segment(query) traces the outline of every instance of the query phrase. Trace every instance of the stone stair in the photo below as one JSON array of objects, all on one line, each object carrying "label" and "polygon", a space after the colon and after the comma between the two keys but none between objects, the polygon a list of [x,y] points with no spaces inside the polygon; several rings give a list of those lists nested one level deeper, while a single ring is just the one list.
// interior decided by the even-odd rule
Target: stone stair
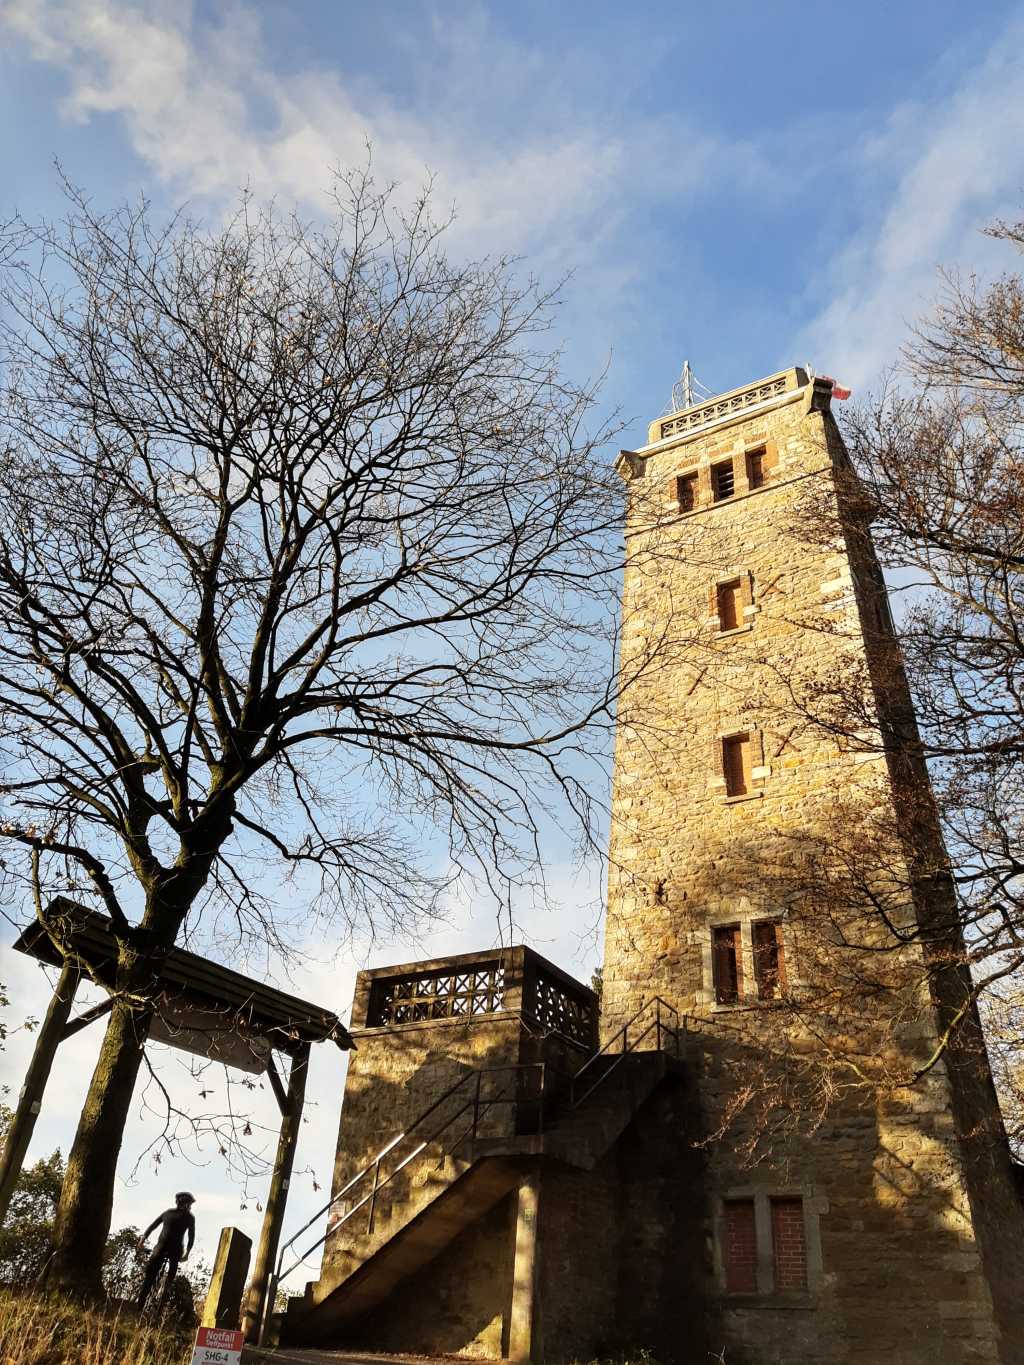
[{"label": "stone stair", "polygon": [[291,1299],[280,1330],[282,1345],[317,1345],[339,1337],[344,1327],[382,1303],[401,1281],[432,1260],[457,1234],[480,1218],[517,1185],[526,1166],[537,1161],[555,1161],[582,1169],[592,1169],[618,1140],[638,1110],[674,1064],[661,1052],[649,1051],[597,1059],[581,1089],[592,1091],[573,1105],[567,1086],[545,1104],[543,1131],[532,1135],[479,1138],[454,1153],[428,1149],[417,1160],[416,1170],[404,1189],[386,1198],[382,1190],[372,1232],[354,1233],[342,1254],[325,1263],[320,1282],[308,1285],[305,1296]]},{"label": "stone stair", "polygon": [[388,1245],[399,1232],[471,1169],[474,1160],[467,1155],[445,1151],[439,1143],[432,1143],[420,1154],[415,1165],[407,1169],[407,1178],[398,1183],[383,1186],[377,1195],[372,1229],[366,1229],[362,1214],[356,1214],[359,1225],[351,1230],[345,1247],[324,1263],[319,1281],[307,1285],[305,1295],[290,1301],[298,1312],[314,1307],[329,1295],[343,1281],[347,1280],[367,1261]]}]

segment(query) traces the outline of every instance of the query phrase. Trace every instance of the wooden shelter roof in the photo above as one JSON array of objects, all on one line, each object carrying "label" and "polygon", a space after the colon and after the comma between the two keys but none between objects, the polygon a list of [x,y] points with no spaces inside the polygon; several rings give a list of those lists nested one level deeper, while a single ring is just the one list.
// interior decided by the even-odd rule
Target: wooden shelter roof
[{"label": "wooden shelter roof", "polygon": [[[306,1043],[333,1040],[343,1051],[354,1047],[353,1039],[336,1014],[189,951],[174,946],[166,956],[160,969],[157,989],[163,994],[184,1000],[198,1008],[223,1012],[252,1032],[267,1036],[273,1047],[287,1053]],[[87,962],[101,983],[112,986],[116,949],[110,918],[59,896],[47,906],[46,917],[54,932]],[[49,965],[62,966],[64,960],[43,925],[35,920],[21,932],[13,947]]]}]

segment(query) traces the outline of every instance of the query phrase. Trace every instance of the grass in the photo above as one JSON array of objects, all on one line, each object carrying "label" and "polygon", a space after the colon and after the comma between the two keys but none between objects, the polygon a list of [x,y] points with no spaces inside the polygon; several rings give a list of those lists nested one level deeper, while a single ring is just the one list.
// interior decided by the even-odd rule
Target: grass
[{"label": "grass", "polygon": [[87,1309],[68,1300],[0,1289],[0,1365],[188,1365],[195,1332],[140,1321],[127,1311]]}]

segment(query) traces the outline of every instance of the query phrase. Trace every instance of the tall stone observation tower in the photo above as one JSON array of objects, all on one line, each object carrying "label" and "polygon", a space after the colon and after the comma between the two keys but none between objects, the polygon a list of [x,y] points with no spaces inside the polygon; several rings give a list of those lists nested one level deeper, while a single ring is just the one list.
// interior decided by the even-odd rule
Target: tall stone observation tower
[{"label": "tall stone observation tower", "polygon": [[[926,770],[914,751],[913,715],[878,567],[830,404],[832,384],[793,368],[651,423],[647,446],[621,454],[618,468],[629,486],[622,661],[624,679],[645,660],[621,707],[614,775],[602,1028],[608,1038],[654,993],[669,1001],[701,1040],[697,1087],[702,1131],[710,1137],[705,1174],[709,1346],[747,1362],[1024,1361],[1024,1225],[980,1030],[971,1011],[957,1044],[912,1086],[899,1084],[928,1065],[948,1020],[963,1003],[965,981],[941,871],[943,856]],[[840,694],[862,697],[861,729],[833,728]]]},{"label": "tall stone observation tower", "polygon": [[1024,1365],[1024,1220],[963,956],[929,778],[917,749],[912,707],[860,496],[830,411],[832,385],[794,368],[654,422],[647,446],[619,457],[628,492],[620,704],[615,765],[603,998],[524,945],[360,972],[352,1009],[351,1054],[330,1201],[311,1247],[293,1246],[295,1274],[323,1244],[320,1277],[291,1299],[281,1334],[286,1343],[430,1355],[451,1353],[548,1365],[648,1350],[676,1365]]}]

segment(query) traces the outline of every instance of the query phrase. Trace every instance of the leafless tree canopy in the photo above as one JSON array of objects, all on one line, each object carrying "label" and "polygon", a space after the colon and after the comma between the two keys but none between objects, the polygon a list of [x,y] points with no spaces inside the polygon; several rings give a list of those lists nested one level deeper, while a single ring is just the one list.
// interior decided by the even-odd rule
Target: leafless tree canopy
[{"label": "leafless tree canopy", "polygon": [[0,702],[5,765],[3,834],[38,855],[40,888],[91,892],[124,933],[138,913],[165,940],[196,901],[230,907],[244,927],[267,931],[270,908],[258,882],[304,867],[323,907],[344,924],[401,923],[431,909],[442,878],[422,854],[425,831],[441,829],[455,866],[515,879],[529,862],[541,813],[555,793],[587,819],[587,796],[576,780],[580,725],[606,716],[610,614],[620,506],[613,478],[594,453],[607,434],[583,429],[592,394],[563,380],[557,358],[538,349],[552,300],[515,283],[508,261],[453,265],[424,199],[407,217],[363,178],[338,183],[336,220],[320,231],[245,204],[223,232],[210,233],[185,218],[157,227],[145,205],[100,218],[76,195],[66,224],[8,229],[18,248],[4,272]]},{"label": "leafless tree canopy", "polygon": [[[1024,965],[1024,496],[1024,279],[1009,273],[987,287],[951,275],[934,314],[918,330],[905,355],[909,384],[891,386],[874,406],[854,414],[847,431],[851,452],[874,508],[874,534],[882,558],[898,588],[898,629],[915,703],[923,750],[932,771],[976,981],[981,989]],[[993,228],[992,235],[1019,249],[1024,245],[1024,226]]]},{"label": "leafless tree canopy", "polygon": [[547,338],[554,302],[501,259],[461,264],[448,259],[426,195],[408,211],[360,174],[336,181],[334,211],[323,228],[244,203],[222,231],[180,217],[159,225],[145,203],[103,217],[73,190],[62,224],[9,223],[0,237],[0,739],[0,831],[6,843],[5,876],[41,913],[56,891],[86,900],[110,916],[119,945],[114,1005],[68,1167],[56,1225],[55,1277],[68,1285],[96,1282],[120,1141],[148,1026],[154,958],[197,924],[226,923],[235,940],[288,947],[287,913],[318,911],[342,930],[407,927],[433,912],[451,878],[472,873],[502,897],[539,868],[539,833],[556,821],[591,834],[588,780],[610,721],[621,526],[620,487],[603,450],[609,430],[586,427],[594,390],[569,383]]}]

